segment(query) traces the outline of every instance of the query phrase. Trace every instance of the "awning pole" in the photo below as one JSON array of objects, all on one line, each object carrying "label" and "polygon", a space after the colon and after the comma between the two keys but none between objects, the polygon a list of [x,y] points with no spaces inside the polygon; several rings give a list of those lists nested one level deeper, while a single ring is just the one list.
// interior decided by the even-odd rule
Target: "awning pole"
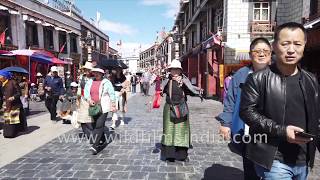
[{"label": "awning pole", "polygon": [[30,56],[28,56],[29,64],[29,81],[31,81],[31,63]]}]

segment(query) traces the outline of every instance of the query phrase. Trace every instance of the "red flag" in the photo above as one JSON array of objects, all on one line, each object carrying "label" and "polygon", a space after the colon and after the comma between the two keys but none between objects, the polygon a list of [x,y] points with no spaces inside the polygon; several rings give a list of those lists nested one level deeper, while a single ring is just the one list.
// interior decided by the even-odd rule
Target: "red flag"
[{"label": "red flag", "polygon": [[1,33],[0,37],[0,41],[1,45],[4,45],[5,43],[5,33],[7,29],[6,29]]},{"label": "red flag", "polygon": [[210,31],[209,30],[209,34],[213,37],[213,41],[215,45],[216,44],[220,45],[222,40],[222,37],[218,34],[219,33],[215,34]]},{"label": "red flag", "polygon": [[64,50],[66,43],[67,42],[65,42],[60,49],[59,53],[60,53]]}]

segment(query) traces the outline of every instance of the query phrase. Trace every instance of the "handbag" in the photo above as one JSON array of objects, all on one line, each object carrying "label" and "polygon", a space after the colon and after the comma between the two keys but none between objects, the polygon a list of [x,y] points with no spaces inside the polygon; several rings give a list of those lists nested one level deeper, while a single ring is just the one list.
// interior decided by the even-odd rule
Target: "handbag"
[{"label": "handbag", "polygon": [[[93,106],[89,106],[88,111],[89,116],[93,117],[96,116],[100,115],[102,112],[102,108],[100,103],[97,103]],[[101,100],[103,92],[103,88],[102,90],[101,95],[99,99]],[[103,87],[103,85],[101,86]]]},{"label": "handbag", "polygon": [[88,113],[89,111],[89,116],[96,116],[102,113],[102,109],[100,104],[97,104],[93,106],[89,106]]},{"label": "handbag", "polygon": [[170,80],[169,85],[169,97],[171,102],[170,107],[170,116],[174,123],[179,123],[187,120],[187,117],[189,113],[189,110],[186,102],[183,98],[179,104],[173,104],[171,99],[172,97],[172,80]]},{"label": "handbag", "polygon": [[82,123],[91,123],[93,122],[91,116],[90,118],[88,110],[89,108],[90,107],[88,102],[82,98],[80,100],[78,112],[77,117],[78,115],[77,120],[77,122],[81,124]]},{"label": "handbag", "polygon": [[161,104],[161,97],[160,93],[162,92],[158,91],[157,91],[155,95],[155,97],[153,103],[153,108],[159,108]]}]

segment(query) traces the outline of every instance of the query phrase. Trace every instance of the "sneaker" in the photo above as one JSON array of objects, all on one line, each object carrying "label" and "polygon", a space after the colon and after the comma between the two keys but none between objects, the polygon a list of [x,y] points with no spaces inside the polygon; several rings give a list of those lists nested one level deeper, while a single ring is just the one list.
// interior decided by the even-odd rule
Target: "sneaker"
[{"label": "sneaker", "polygon": [[91,148],[90,146],[90,150],[92,153],[92,155],[96,155],[98,152],[98,150],[92,146]]},{"label": "sneaker", "polygon": [[120,123],[121,126],[126,124],[124,122],[122,119]]}]

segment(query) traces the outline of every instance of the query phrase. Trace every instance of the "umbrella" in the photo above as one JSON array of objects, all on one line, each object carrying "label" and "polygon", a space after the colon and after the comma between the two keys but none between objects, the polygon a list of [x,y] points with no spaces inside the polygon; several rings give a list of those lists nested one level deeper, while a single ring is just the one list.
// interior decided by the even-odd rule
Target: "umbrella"
[{"label": "umbrella", "polygon": [[126,69],[129,67],[121,61],[112,59],[104,59],[106,60],[102,60],[100,64],[98,65],[100,65],[107,69],[111,69],[118,68]]},{"label": "umbrella", "polygon": [[30,73],[25,69],[21,67],[13,66],[12,67],[8,67],[1,70],[12,72],[14,72],[28,74]]},{"label": "umbrella", "polygon": [[[53,54],[47,51],[41,50],[40,50],[23,49],[19,50],[14,50],[10,52],[16,55],[27,56],[29,57],[29,72],[31,71],[31,64],[30,62],[31,60],[36,61],[43,63],[50,64],[68,64],[68,63],[61,60],[55,57],[54,56]],[[31,77],[31,75],[29,73],[29,80]]]},{"label": "umbrella", "polygon": [[68,64],[70,63],[61,60],[57,58],[50,52],[42,50],[34,50],[26,49],[22,49],[20,50],[14,50],[10,52],[14,54],[14,55],[29,56],[31,60],[40,62],[50,64]]},{"label": "umbrella", "polygon": [[129,67],[121,61],[119,61],[120,65],[122,69],[127,69]]}]

